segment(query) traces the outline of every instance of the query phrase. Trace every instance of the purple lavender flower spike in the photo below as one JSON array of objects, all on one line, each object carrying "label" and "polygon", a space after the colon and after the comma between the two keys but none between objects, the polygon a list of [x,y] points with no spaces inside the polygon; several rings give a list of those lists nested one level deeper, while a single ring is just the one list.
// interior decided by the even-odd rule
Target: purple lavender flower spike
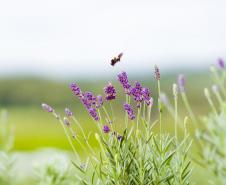
[{"label": "purple lavender flower spike", "polygon": [[221,58],[219,58],[218,61],[218,66],[222,69],[224,69],[225,65],[224,60]]},{"label": "purple lavender flower spike", "polygon": [[91,108],[88,109],[88,110],[90,114],[94,119],[94,120],[99,121],[99,117],[97,113],[96,109],[91,107]]},{"label": "purple lavender flower spike", "polygon": [[135,101],[137,102],[141,102],[143,100],[142,91],[142,87],[140,83],[139,82],[135,82],[134,88],[133,86],[130,91],[130,92],[133,96]]},{"label": "purple lavender flower spike", "polygon": [[134,120],[135,119],[135,115],[133,110],[129,104],[125,103],[124,104],[124,108],[128,115],[129,119]]},{"label": "purple lavender flower spike", "polygon": [[85,92],[84,95],[83,95],[86,100],[90,102],[90,104],[93,104],[93,106],[96,102],[96,98],[93,94],[92,92]]},{"label": "purple lavender flower spike", "polygon": [[86,98],[84,97],[86,96],[82,96],[79,98],[82,103],[86,108],[87,109],[91,108],[92,105],[90,101]]},{"label": "purple lavender flower spike", "polygon": [[149,89],[145,87],[142,88],[142,93],[143,99],[148,106],[150,103],[151,93]]},{"label": "purple lavender flower spike", "polygon": [[81,96],[82,92],[79,86],[75,83],[71,83],[70,86],[71,89],[73,93],[77,96]]},{"label": "purple lavender flower spike", "polygon": [[73,116],[73,115],[72,111],[68,108],[65,108],[65,114],[69,117]]},{"label": "purple lavender flower spike", "polygon": [[96,100],[96,108],[100,108],[103,104],[103,97],[101,95],[97,95]]},{"label": "purple lavender flower spike", "polygon": [[116,98],[116,91],[114,87],[110,82],[104,89],[106,95],[105,99],[106,97],[106,100],[112,100]]},{"label": "purple lavender flower spike", "polygon": [[178,85],[180,92],[185,92],[185,78],[183,74],[180,74],[178,77]]},{"label": "purple lavender flower spike", "polygon": [[110,131],[110,127],[109,129],[108,125],[104,125],[103,128],[103,132],[105,133],[109,133]]},{"label": "purple lavender flower spike", "polygon": [[155,78],[156,80],[160,80],[160,71],[157,65],[155,65]]},{"label": "purple lavender flower spike", "polygon": [[128,93],[131,86],[128,81],[128,77],[126,73],[127,72],[120,72],[122,73],[118,74],[118,79],[121,84],[126,92]]},{"label": "purple lavender flower spike", "polygon": [[43,105],[41,105],[43,109],[44,110],[50,113],[52,113],[54,110],[52,107],[47,104],[43,103],[41,104]]}]

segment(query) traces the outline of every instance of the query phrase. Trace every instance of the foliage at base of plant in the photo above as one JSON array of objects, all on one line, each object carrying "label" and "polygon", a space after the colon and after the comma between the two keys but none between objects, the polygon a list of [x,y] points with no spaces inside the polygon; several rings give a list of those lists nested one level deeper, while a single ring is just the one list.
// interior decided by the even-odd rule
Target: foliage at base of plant
[{"label": "foliage at base of plant", "polygon": [[[212,87],[212,93],[205,87],[204,93],[212,111],[208,116],[203,117],[202,121],[203,125],[202,129],[198,129],[196,133],[198,140],[200,144],[200,158],[198,162],[200,164],[205,168],[212,172],[217,178],[218,184],[222,184],[222,185],[226,184],[226,125],[226,103],[224,98],[226,97],[225,81],[226,77],[226,72],[224,68],[224,62],[221,58],[218,61],[218,68],[211,66],[210,70],[211,70],[215,84]],[[212,185],[217,183],[209,180]]]},{"label": "foliage at base of plant", "polygon": [[72,184],[72,180],[70,170],[70,163],[67,156],[59,155],[55,155],[57,156],[51,156],[51,158],[45,162],[45,163],[40,166],[36,166],[35,169],[35,174],[37,185],[68,185]]},{"label": "foliage at base of plant", "polygon": [[224,106],[219,114],[211,114],[207,117],[203,118],[203,122],[205,123],[205,128],[197,133],[197,135],[202,145],[202,150],[200,154],[200,158],[201,160],[200,162],[204,167],[213,172],[218,179],[222,185],[226,183],[226,149],[225,151],[226,145],[226,113],[225,109],[226,107]]},{"label": "foliage at base of plant", "polygon": [[114,137],[106,141],[102,138],[98,136],[97,137],[99,141],[102,146],[101,158],[100,162],[96,171],[100,184],[118,184],[125,185],[129,184],[133,185],[148,184],[146,185],[168,184],[177,185],[190,184],[190,177],[191,173],[190,166],[191,163],[187,157],[189,146],[185,138],[181,143],[176,143],[178,142],[175,138],[168,135],[165,135],[160,138],[158,135],[152,133],[149,137],[142,137],[142,133],[138,133],[134,140],[133,140],[125,131],[121,141],[116,140]]}]

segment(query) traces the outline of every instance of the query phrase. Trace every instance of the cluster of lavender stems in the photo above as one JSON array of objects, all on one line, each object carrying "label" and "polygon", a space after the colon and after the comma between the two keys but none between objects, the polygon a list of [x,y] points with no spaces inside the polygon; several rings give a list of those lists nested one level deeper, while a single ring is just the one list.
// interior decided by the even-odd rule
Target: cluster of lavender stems
[{"label": "cluster of lavender stems", "polygon": [[103,104],[103,99],[101,95],[95,96],[94,96],[92,92],[85,92],[83,93],[78,85],[74,83],[73,82],[70,86],[71,89],[74,95],[77,96],[87,110],[91,116],[95,121],[99,121],[100,120],[99,116],[97,112],[97,109],[101,107]]},{"label": "cluster of lavender stems", "polygon": [[[79,87],[79,86],[74,83],[73,82],[70,86],[73,93],[73,94],[77,96],[84,106],[88,111],[91,116],[92,117],[93,117],[95,121],[99,121],[100,119],[96,109],[103,107],[104,110],[109,120],[109,124],[111,122],[110,119],[110,118],[106,110],[103,106],[104,102],[104,100],[102,96],[100,95],[94,96],[92,92],[87,92],[83,93]],[[114,86],[110,83],[109,83],[104,87],[105,99],[107,101],[111,101],[115,99],[116,99],[116,90]],[[107,124],[105,124],[102,129],[104,133],[108,134],[111,130]],[[67,110],[65,110],[65,112],[70,114],[71,113]],[[117,138],[120,139],[118,136],[117,134]]]},{"label": "cluster of lavender stems", "polygon": [[[223,100],[221,96],[220,90],[222,90],[222,95],[223,93],[225,97],[226,95],[226,90],[224,85],[224,81],[221,80],[221,78],[225,78],[225,73],[224,69],[225,67],[225,63],[223,59],[221,58],[220,57],[217,61],[217,66],[224,72],[222,73],[218,73],[212,65],[211,70],[212,71],[215,77],[216,82],[217,84],[212,85],[212,91],[215,95],[220,105],[222,105]],[[214,103],[210,95],[209,89],[205,88],[204,93],[211,107],[217,116],[217,109],[214,105]],[[220,76],[221,74],[223,75],[222,77]]]},{"label": "cluster of lavender stems", "polygon": [[[71,146],[74,153],[78,158],[79,160],[80,158],[77,151],[76,150],[71,139],[71,138],[68,133],[64,125],[65,125],[71,129],[71,125],[69,119],[66,117],[65,116],[62,120],[60,117],[51,106],[45,103],[42,103],[41,105],[42,109],[48,112],[48,113],[52,113],[59,121],[60,122],[63,129],[70,145]],[[69,108],[65,108],[65,114],[69,117],[73,116],[73,114],[70,110]],[[75,133],[74,132],[72,136],[73,138],[75,137]]]},{"label": "cluster of lavender stems", "polygon": [[[151,93],[149,89],[145,87],[142,87],[141,83],[140,83],[136,81],[133,86],[129,83],[128,77],[126,73],[124,71],[119,74],[118,75],[118,79],[124,90],[124,91],[128,96],[133,98],[133,99],[136,103],[136,107],[139,108],[141,107],[142,102],[143,102],[147,105],[153,104],[152,103]],[[129,118],[129,119],[134,120],[136,116],[135,115],[134,111],[127,101],[123,106],[125,110],[126,111]]]},{"label": "cluster of lavender stems", "polygon": [[[114,86],[110,83],[108,83],[104,90],[105,96],[105,100],[101,95],[93,96],[95,95],[91,92],[82,92],[81,88],[75,83],[71,83],[70,87],[74,95],[80,100],[91,116],[95,121],[99,121],[100,119],[97,109],[101,108],[103,106],[104,100],[109,101],[114,100],[116,97],[116,91]],[[118,74],[118,79],[123,88],[125,93],[130,97],[132,97],[137,106],[138,110],[139,110],[141,103],[152,106],[153,102],[153,100],[151,96],[151,93],[149,89],[145,87],[142,87],[141,83],[140,83],[136,81],[133,86],[129,82],[126,72],[120,72],[122,73]],[[123,103],[123,107],[127,114],[129,119],[133,121],[136,117],[135,113],[132,107],[129,102]],[[179,75],[178,80],[178,85],[180,92],[185,92],[185,79],[184,75]],[[158,82],[159,97],[160,99],[160,72],[159,68],[155,65],[155,77]],[[43,109],[47,111],[48,112],[54,112],[53,108],[46,104],[42,104]],[[105,124],[102,129],[104,133],[109,133],[110,129],[108,125],[106,124]],[[65,114],[69,117],[73,116],[73,113],[67,108],[65,108]],[[69,126],[70,124],[69,120],[66,118],[64,118],[63,121],[65,125]],[[161,103],[159,103],[160,121],[160,126],[161,124]],[[221,66],[223,66],[222,61],[221,60]],[[160,133],[161,131],[161,125],[160,127]]]}]

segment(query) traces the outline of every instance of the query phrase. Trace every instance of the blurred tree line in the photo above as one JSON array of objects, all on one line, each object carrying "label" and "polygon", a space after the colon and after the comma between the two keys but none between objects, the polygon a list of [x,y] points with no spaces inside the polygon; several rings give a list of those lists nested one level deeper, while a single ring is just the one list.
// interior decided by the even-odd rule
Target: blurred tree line
[{"label": "blurred tree line", "polygon": [[[91,91],[97,94],[103,94],[103,87],[110,81],[107,79],[102,79],[70,80],[61,81],[32,78],[27,77],[25,78],[8,78],[0,79],[0,105],[5,107],[10,106],[23,106],[32,105],[39,106],[42,102],[46,102],[54,106],[68,106],[72,105],[75,106],[75,102],[78,102],[71,92],[69,86],[70,82],[75,82],[85,91]],[[203,87],[209,87],[210,81],[208,77],[209,73],[190,73],[192,72],[186,74],[187,81],[186,86],[187,92],[190,99],[195,105],[199,106],[206,100],[203,96]],[[173,94],[172,93],[172,84],[177,82],[177,73],[171,74],[163,75],[161,79],[162,90],[169,95]],[[149,80],[147,75],[139,76],[130,78],[130,81],[138,80],[145,86],[150,88],[154,97],[156,96],[156,84],[153,78],[153,74],[149,74]],[[116,79],[111,83],[116,86],[119,99],[125,98],[122,89]],[[120,100],[115,102],[118,103],[123,102]]]}]

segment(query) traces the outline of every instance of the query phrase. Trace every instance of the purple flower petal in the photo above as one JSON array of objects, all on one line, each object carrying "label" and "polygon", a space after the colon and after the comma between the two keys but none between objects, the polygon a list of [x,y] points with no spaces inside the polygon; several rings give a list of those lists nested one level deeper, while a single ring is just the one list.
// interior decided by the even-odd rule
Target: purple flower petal
[{"label": "purple flower petal", "polygon": [[51,113],[52,112],[55,110],[50,106],[48,104],[42,103],[42,105],[41,105],[43,109],[44,110]]},{"label": "purple flower petal", "polygon": [[114,87],[110,82],[104,89],[105,94],[106,96],[105,95],[106,100],[114,100],[116,97],[116,91]]},{"label": "purple flower petal", "polygon": [[110,131],[110,127],[109,129],[108,125],[104,125],[103,128],[103,132],[105,133],[109,133]]},{"label": "purple flower petal", "polygon": [[68,108],[65,108],[65,113],[68,117],[73,116],[73,115],[72,111]]},{"label": "purple flower petal", "polygon": [[124,104],[124,108],[128,115],[129,119],[134,120],[135,119],[135,115],[133,110],[129,104],[125,103]]}]

